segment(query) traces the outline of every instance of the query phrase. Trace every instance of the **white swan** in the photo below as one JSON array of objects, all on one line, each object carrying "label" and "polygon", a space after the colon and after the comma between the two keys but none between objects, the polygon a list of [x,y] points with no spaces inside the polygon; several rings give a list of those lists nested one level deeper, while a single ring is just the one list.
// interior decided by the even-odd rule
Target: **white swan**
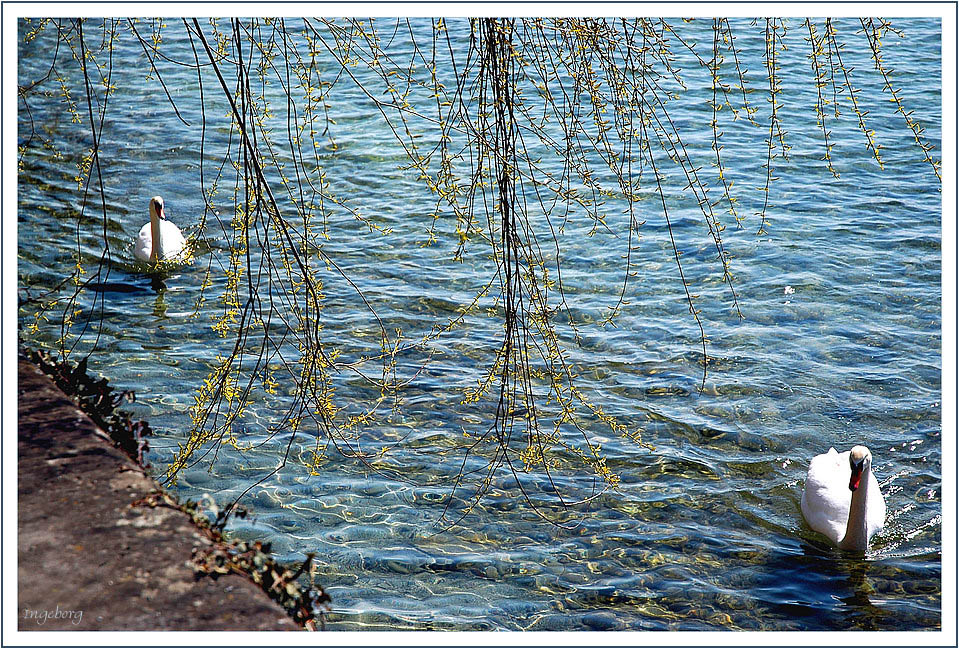
[{"label": "white swan", "polygon": [[801,512],[811,528],[823,534],[842,549],[863,551],[867,549],[870,538],[884,526],[886,505],[877,480],[871,470],[872,455],[865,446],[858,445],[841,454],[831,447],[827,453],[816,456],[811,460],[801,500]]},{"label": "white swan", "polygon": [[171,222],[167,221],[163,209],[163,199],[159,196],[155,196],[149,201],[150,219],[140,230],[135,244],[134,255],[136,259],[150,263],[175,259],[184,252],[185,240],[179,228]]}]

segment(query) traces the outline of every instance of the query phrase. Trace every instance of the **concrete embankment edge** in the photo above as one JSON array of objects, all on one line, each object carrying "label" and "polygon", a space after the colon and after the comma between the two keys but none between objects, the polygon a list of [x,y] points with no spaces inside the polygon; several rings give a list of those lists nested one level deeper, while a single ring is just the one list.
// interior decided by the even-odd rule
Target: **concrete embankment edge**
[{"label": "concrete embankment edge", "polygon": [[190,560],[195,549],[208,549],[213,542],[198,529],[187,514],[174,508],[145,506],[135,504],[160,488],[143,470],[112,444],[109,438],[36,366],[21,357],[18,361],[18,624],[19,630],[299,630],[283,609],[250,581],[238,575],[196,578]]}]

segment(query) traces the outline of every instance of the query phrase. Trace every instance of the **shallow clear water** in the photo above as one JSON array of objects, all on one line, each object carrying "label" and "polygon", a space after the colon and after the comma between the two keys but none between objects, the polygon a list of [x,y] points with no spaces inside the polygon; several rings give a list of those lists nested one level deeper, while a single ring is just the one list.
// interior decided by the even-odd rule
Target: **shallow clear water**
[{"label": "shallow clear water", "polygon": [[[724,234],[744,319],[735,316],[699,212],[672,186],[673,226],[709,337],[710,371],[702,391],[698,330],[688,314],[658,205],[641,203],[643,225],[637,273],[615,327],[597,326],[618,296],[625,241],[572,219],[562,237],[564,278],[571,311],[585,324],[569,355],[585,390],[654,449],[592,430],[621,485],[595,502],[573,532],[548,525],[528,510],[508,473],[497,474],[490,495],[457,527],[438,524],[460,457],[462,431],[488,427],[492,411],[459,403],[490,361],[500,332],[496,321],[478,317],[434,345],[432,363],[403,390],[404,410],[381,424],[378,440],[403,440],[382,465],[413,482],[390,478],[329,449],[313,476],[295,460],[270,477],[290,437],[266,438],[256,422],[276,404],[258,404],[244,433],[263,444],[243,454],[224,447],[213,464],[202,462],[183,474],[176,488],[182,497],[226,503],[260,479],[244,500],[252,516],[233,525],[236,535],[270,539],[279,556],[292,560],[317,552],[316,578],[334,597],[331,629],[875,629],[924,630],[940,625],[941,363],[941,207],[937,181],[892,110],[851,23],[839,21],[864,108],[883,148],[884,171],[869,157],[851,114],[831,126],[838,180],[825,167],[801,22],[789,23],[781,100],[791,158],[777,161],[766,234],[756,236],[766,129],[725,122],[726,165],[747,222],[741,230],[731,221]],[[138,396],[133,408],[157,429],[149,461],[160,471],[185,440],[194,393],[216,357],[233,344],[212,332],[207,314],[193,315],[207,266],[222,263],[229,245],[215,219],[209,222],[196,263],[173,272],[158,290],[132,262],[132,238],[146,219],[149,196],[163,194],[170,219],[189,232],[204,211],[198,174],[201,122],[194,70],[169,64],[160,70],[188,128],[177,119],[149,71],[139,44],[122,37],[113,58],[116,93],[103,130],[102,157],[110,250],[108,285],[81,294],[77,308],[98,313],[77,350],[97,344],[89,366]],[[413,339],[469,301],[489,277],[482,248],[464,263],[452,261],[457,236],[442,226],[436,245],[423,248],[433,203],[413,177],[397,168],[406,160],[360,94],[344,83],[341,100],[331,103],[337,146],[323,151],[323,164],[335,192],[394,230],[387,238],[347,218],[332,218],[324,249],[362,290],[386,324]],[[86,266],[95,267],[103,248],[99,198],[93,193],[79,222],[76,161],[91,141],[54,93],[33,93],[19,111],[23,167],[19,177],[18,268],[21,301],[51,289],[73,270],[78,239]],[[866,442],[889,507],[886,524],[865,560],[841,554],[803,524],[798,505],[808,459],[832,446],[842,450]],[[904,40],[888,37],[886,56],[906,101],[938,148],[940,133],[939,21],[903,19]],[[325,285],[325,335],[348,355],[379,347],[374,321],[351,287],[331,273]],[[711,174],[703,75],[679,53],[689,91],[670,110],[696,160]],[[207,174],[220,161],[215,152],[228,138],[227,107],[207,78]],[[19,83],[24,86],[47,72],[53,44],[49,30],[20,48]],[[752,87],[763,89],[761,30],[734,21]],[[29,302],[21,306],[21,336],[34,345],[52,345],[61,333],[55,317],[28,333],[36,308]],[[169,20],[163,43],[170,57],[193,61],[178,21]],[[364,387],[343,376],[337,386],[341,402],[369,398]],[[295,459],[312,449],[312,438],[302,435],[292,440]],[[709,38],[708,23],[684,25],[693,41]],[[33,127],[56,144],[62,157],[27,135]],[[399,371],[410,377],[423,358],[399,358]],[[228,220],[232,201],[226,191],[213,202]],[[451,31],[462,40],[466,26],[451,20]],[[758,121],[768,119],[762,93]],[[396,38],[397,57],[409,45]]]}]

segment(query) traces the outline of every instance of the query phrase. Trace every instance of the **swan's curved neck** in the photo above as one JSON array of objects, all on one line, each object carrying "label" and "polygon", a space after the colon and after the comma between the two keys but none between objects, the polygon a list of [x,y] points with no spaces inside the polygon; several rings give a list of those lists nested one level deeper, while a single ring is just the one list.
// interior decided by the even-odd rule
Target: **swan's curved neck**
[{"label": "swan's curved neck", "polygon": [[155,209],[151,209],[150,220],[151,218],[151,236],[152,240],[150,261],[155,264],[160,257],[160,245],[161,241],[160,230],[160,219]]},{"label": "swan's curved neck", "polygon": [[853,492],[849,512],[845,535],[838,545],[841,549],[865,551],[868,545],[867,504],[869,491],[871,466],[867,465],[863,470],[859,487]]}]

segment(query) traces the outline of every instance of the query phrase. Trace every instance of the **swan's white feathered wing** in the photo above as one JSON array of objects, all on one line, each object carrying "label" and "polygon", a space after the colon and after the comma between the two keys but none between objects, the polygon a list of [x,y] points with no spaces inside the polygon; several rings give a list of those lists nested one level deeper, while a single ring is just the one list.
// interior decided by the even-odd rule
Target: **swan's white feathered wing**
[{"label": "swan's white feathered wing", "polygon": [[[801,502],[801,509],[804,517],[811,528],[823,534],[838,544],[845,534],[851,498],[848,488],[848,479],[849,467],[848,460],[849,452],[839,454],[833,447],[828,452],[814,457],[810,463]],[[843,465],[847,469],[843,473]],[[840,486],[845,492],[840,491]]]},{"label": "swan's white feathered wing", "polygon": [[158,257],[162,260],[167,260],[172,259],[178,256],[183,252],[186,242],[179,228],[168,220],[162,220],[159,222],[160,228],[160,249]]},{"label": "swan's white feathered wing", "polygon": [[152,250],[152,242],[151,223],[147,222],[141,229],[135,242],[134,253],[135,258],[141,261],[149,262]]}]

